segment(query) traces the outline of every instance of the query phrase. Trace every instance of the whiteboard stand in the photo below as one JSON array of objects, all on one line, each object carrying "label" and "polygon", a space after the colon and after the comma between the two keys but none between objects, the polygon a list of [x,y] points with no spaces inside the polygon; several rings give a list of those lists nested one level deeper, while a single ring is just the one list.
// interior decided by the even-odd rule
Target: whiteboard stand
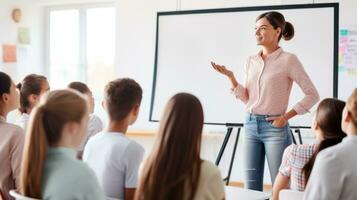
[{"label": "whiteboard stand", "polygon": [[226,185],[228,185],[230,180],[231,173],[235,157],[237,147],[239,139],[241,128],[244,126],[241,124],[232,124],[226,123],[227,131],[216,160],[215,164],[218,166],[220,162],[226,147],[233,130],[234,127],[238,127],[237,133],[234,145],[232,152],[230,163],[227,177],[222,180],[226,182]]},{"label": "whiteboard stand", "polygon": [[290,131],[292,138],[294,144],[297,144],[297,142],[294,135],[293,130],[294,129],[296,130],[294,132],[298,135],[299,143],[299,144],[303,144],[301,133],[300,128],[295,128],[290,127]]}]

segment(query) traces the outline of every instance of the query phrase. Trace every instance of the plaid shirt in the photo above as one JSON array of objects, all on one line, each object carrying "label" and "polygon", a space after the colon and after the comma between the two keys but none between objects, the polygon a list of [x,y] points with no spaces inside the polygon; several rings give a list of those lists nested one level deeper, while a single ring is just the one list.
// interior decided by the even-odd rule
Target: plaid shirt
[{"label": "plaid shirt", "polygon": [[281,165],[279,171],[281,175],[285,176],[290,177],[290,189],[300,191],[304,191],[305,187],[305,178],[302,172],[302,169],[304,166],[309,160],[312,155],[316,150],[317,148],[317,144],[311,144],[295,145],[293,144],[291,145],[285,149]]}]

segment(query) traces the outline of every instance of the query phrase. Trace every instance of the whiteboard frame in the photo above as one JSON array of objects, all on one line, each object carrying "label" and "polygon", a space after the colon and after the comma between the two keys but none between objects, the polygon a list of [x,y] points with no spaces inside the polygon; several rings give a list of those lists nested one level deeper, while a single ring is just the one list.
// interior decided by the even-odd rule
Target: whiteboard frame
[{"label": "whiteboard frame", "polygon": [[[334,16],[334,20],[333,24],[334,28],[333,61],[333,97],[336,98],[338,97],[338,53],[339,25],[339,3],[319,3],[317,4],[301,4],[281,5],[265,6],[243,7],[225,8],[211,9],[193,10],[175,11],[161,12],[157,12],[156,31],[155,56],[153,78],[153,79],[150,108],[149,119],[150,122],[159,122],[159,119],[153,119],[153,114],[155,98],[156,86],[156,82],[158,67],[158,56],[159,34],[159,20],[161,16],[175,15],[198,14],[226,13],[233,12],[261,11],[272,10],[302,9],[321,8],[333,8]],[[205,125],[210,125],[233,126],[242,126],[245,124],[241,123],[233,124],[208,122],[204,122]],[[304,126],[291,126],[291,128],[311,128]]]}]

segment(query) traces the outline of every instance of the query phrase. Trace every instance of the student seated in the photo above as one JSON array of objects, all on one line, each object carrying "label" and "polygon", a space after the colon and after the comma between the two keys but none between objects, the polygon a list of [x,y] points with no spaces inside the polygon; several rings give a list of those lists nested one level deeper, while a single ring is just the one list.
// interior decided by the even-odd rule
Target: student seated
[{"label": "student seated", "polygon": [[6,118],[8,113],[18,108],[19,104],[19,94],[14,83],[8,75],[0,71],[0,193],[4,200],[8,200],[12,199],[9,195],[10,190],[18,188],[19,184],[20,168],[23,147],[24,137],[24,133],[23,129],[15,125],[6,122]]},{"label": "student seated", "polygon": [[135,190],[137,186],[138,178],[138,173],[139,167],[143,159],[144,149],[141,145],[127,137],[126,134],[128,126],[133,124],[136,120],[138,116],[142,97],[142,90],[138,83],[131,79],[125,78],[112,81],[106,84],[103,105],[109,116],[109,120],[108,129],[90,138],[84,150],[83,159],[95,172],[106,196],[108,197],[128,200],[134,198]]},{"label": "student seated", "polygon": [[22,160],[20,193],[25,196],[32,198],[58,200],[104,200],[105,198],[103,193],[92,170],[84,163],[76,159],[76,150],[86,134],[89,115],[88,104],[84,96],[73,90],[56,90],[45,95],[31,113],[28,129],[25,140],[24,154]]},{"label": "student seated", "polygon": [[153,149],[146,163],[143,168],[143,173],[140,182],[139,188],[136,194],[136,200],[185,200],[192,199],[221,200],[225,198],[225,193],[222,178],[219,169],[212,163],[200,158],[202,131],[204,119],[203,111],[201,103],[195,96],[185,93],[179,93],[172,97],[167,104],[161,121],[157,140]]},{"label": "student seated", "polygon": [[308,180],[317,155],[322,150],[341,142],[346,135],[342,130],[340,123],[342,119],[342,112],[345,105],[345,102],[336,99],[328,98],[321,101],[317,109],[313,122],[312,127],[317,139],[316,144],[309,144],[297,145],[293,144],[285,149],[281,165],[273,189],[273,199],[278,200],[280,190],[288,188],[299,191],[304,191],[307,181]]},{"label": "student seated", "polygon": [[88,87],[87,85],[81,82],[71,82],[68,86],[68,88],[74,89],[83,94],[87,97],[89,101],[90,115],[88,126],[87,134],[85,138],[82,142],[78,149],[78,152],[77,157],[82,160],[82,156],[84,149],[84,148],[89,139],[89,138],[102,131],[103,129],[103,123],[101,119],[97,116],[94,113],[95,104],[92,92]]},{"label": "student seated", "polygon": [[347,137],[343,139],[341,143],[327,149],[319,153],[317,157],[307,185],[304,197],[305,200],[357,200],[357,159],[356,155],[357,151],[357,87],[349,98],[343,111],[343,115],[341,124],[343,132],[347,133]]},{"label": "student seated", "polygon": [[25,77],[22,82],[17,85],[17,87],[20,92],[20,106],[19,110],[21,113],[21,117],[16,120],[15,124],[21,127],[25,130],[26,130],[28,121],[29,121],[29,116],[31,112],[34,107],[38,102],[42,94],[50,90],[49,84],[46,77],[40,75],[34,74],[30,74]]}]

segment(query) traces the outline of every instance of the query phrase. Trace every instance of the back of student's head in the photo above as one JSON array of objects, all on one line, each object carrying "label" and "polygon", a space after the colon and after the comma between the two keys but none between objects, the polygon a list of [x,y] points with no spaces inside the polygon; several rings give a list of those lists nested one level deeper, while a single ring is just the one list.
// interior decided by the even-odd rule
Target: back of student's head
[{"label": "back of student's head", "polygon": [[108,83],[105,88],[105,103],[107,111],[109,115],[110,120],[115,121],[120,121],[124,120],[133,109],[140,106],[142,98],[142,89],[138,83],[132,79],[126,78],[120,78],[122,79],[117,79]]},{"label": "back of student's head", "polygon": [[74,122],[80,124],[88,112],[87,102],[82,95],[75,91],[69,90],[57,90],[48,93],[42,97],[40,101],[31,114],[29,127],[25,137],[25,143],[22,162],[20,184],[20,190],[23,195],[35,198],[41,198],[41,183],[44,163],[48,147],[54,145],[60,141],[64,127],[67,123]]},{"label": "back of student's head", "polygon": [[329,98],[325,98],[327,99],[322,100],[318,106],[316,113],[315,120],[316,125],[321,131],[323,139],[319,144],[317,149],[309,160],[303,168],[303,172],[306,180],[305,185],[308,180],[312,170],[317,154],[324,149],[337,144],[341,142],[346,135],[341,128],[342,113],[345,106],[345,102],[337,99]]},{"label": "back of student's head", "polygon": [[69,88],[76,90],[81,93],[84,94],[86,94],[90,92],[90,90],[87,85],[81,82],[72,82],[68,85],[68,89]]},{"label": "back of student's head", "polygon": [[20,93],[20,107],[19,109],[21,113],[27,113],[27,110],[32,106],[30,101],[29,99],[30,95],[37,95],[39,99],[39,95],[42,93],[47,82],[47,78],[45,76],[34,74],[30,74],[25,77],[22,82],[17,84],[17,88],[19,89]]},{"label": "back of student's head", "polygon": [[143,174],[137,194],[137,199],[153,200],[161,200],[168,199],[172,200],[187,199],[193,199],[196,192],[199,179],[201,162],[200,155],[202,131],[204,119],[202,106],[199,100],[193,95],[185,93],[179,93],[172,97],[167,104],[161,119],[159,132],[155,147],[150,156],[143,170]]},{"label": "back of student's head", "polygon": [[2,117],[6,117],[7,113],[17,108],[19,104],[19,95],[16,89],[10,76],[3,72],[0,72],[0,109],[4,112],[5,116]]},{"label": "back of student's head", "polygon": [[4,94],[8,94],[10,93],[10,89],[11,87],[12,81],[10,77],[10,76],[3,72],[0,72],[0,101],[4,100],[2,99]]},{"label": "back of student's head", "polygon": [[357,128],[357,88],[355,88],[351,95],[348,99],[346,107],[348,114],[349,112],[352,118],[353,125]]}]

